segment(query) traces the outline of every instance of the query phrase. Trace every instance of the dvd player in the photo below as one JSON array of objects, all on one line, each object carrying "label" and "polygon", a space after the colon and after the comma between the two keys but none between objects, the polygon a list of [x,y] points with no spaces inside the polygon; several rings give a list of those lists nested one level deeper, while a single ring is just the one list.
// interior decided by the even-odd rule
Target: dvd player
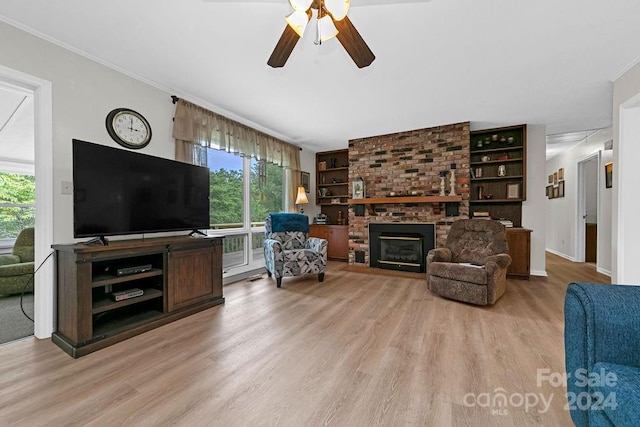
[{"label": "dvd player", "polygon": [[117,268],[115,271],[116,276],[122,276],[141,273],[152,270],[152,264],[143,264],[145,265],[140,265],[125,267]]}]

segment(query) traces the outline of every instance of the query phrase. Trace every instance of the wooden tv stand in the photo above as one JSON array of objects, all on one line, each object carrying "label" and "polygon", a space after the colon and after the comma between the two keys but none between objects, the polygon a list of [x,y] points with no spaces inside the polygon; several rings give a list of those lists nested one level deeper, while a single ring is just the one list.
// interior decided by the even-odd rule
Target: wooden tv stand
[{"label": "wooden tv stand", "polygon": [[[88,246],[84,244],[55,245],[57,265],[57,329],[52,336],[52,341],[73,357],[79,357],[160,326],[225,302],[222,292],[222,238],[169,237],[137,240],[111,241],[108,246]],[[113,301],[110,293],[134,288],[143,289],[144,295],[120,301]],[[125,269],[122,275],[118,275],[118,269]],[[138,267],[145,271],[135,272]]]}]

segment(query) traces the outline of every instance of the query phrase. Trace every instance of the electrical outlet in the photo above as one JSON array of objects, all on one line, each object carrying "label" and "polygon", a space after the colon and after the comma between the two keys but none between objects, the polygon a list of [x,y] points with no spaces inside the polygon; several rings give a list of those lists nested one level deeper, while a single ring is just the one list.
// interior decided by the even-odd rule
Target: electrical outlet
[{"label": "electrical outlet", "polygon": [[66,181],[62,181],[61,184],[61,194],[66,195],[72,195],[73,193],[73,186],[72,182]]}]

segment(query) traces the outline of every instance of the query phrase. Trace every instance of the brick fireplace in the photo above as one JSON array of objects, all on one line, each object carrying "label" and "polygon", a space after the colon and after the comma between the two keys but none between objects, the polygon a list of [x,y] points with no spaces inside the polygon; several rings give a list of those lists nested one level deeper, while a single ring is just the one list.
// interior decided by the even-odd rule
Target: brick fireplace
[{"label": "brick fireplace", "polygon": [[[349,179],[350,185],[357,176],[364,180],[366,198],[387,197],[383,203],[349,206],[349,264],[362,263],[370,266],[369,223],[435,223],[436,247],[443,246],[451,223],[460,218],[469,218],[469,157],[470,129],[469,122],[454,124],[378,136],[349,140]],[[449,176],[452,162],[456,164],[455,174],[456,192],[462,199],[456,216],[447,216],[444,203],[395,203],[391,194],[408,196],[416,193],[426,196],[440,194],[440,171],[446,171],[446,193],[449,194]]]}]

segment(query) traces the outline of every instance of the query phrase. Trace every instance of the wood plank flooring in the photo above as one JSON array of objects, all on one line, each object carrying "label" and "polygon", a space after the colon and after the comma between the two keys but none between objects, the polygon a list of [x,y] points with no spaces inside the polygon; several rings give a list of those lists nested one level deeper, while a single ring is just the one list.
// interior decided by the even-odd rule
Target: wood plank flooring
[{"label": "wood plank flooring", "polygon": [[[89,425],[93,426],[114,425],[254,426],[258,425],[313,426],[426,425],[430,426],[573,425],[565,408],[564,389],[536,385],[537,369],[564,372],[563,303],[567,284],[572,281],[608,283],[608,279],[589,265],[572,263],[554,255],[547,255],[548,278],[509,281],[506,294],[492,307],[476,307],[430,295],[422,276],[348,267],[342,263],[331,263],[323,284],[314,277],[285,278],[280,290],[272,280],[243,281],[224,287],[226,303],[75,360],[47,340],[27,339],[0,347],[0,425]],[[533,393],[552,400],[546,412],[542,403],[528,409],[516,403],[504,407],[501,415],[486,407],[471,407],[473,395],[502,393],[512,396]]]}]

